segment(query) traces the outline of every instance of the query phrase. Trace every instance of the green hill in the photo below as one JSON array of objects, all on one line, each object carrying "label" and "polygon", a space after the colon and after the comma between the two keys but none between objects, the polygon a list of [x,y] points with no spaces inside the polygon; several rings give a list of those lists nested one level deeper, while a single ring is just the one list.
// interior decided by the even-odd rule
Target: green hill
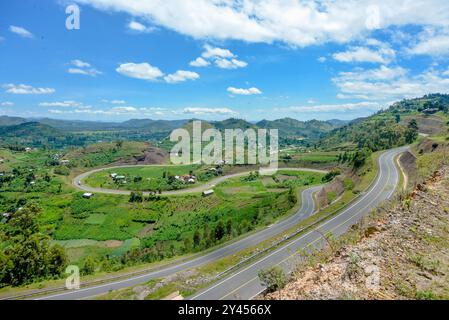
[{"label": "green hill", "polygon": [[[343,127],[330,132],[317,143],[319,147],[325,149],[337,150],[342,149],[351,150],[359,148],[367,148],[373,151],[386,149],[410,143],[416,138],[418,132],[434,134],[443,133],[446,129],[446,123],[447,113],[449,110],[449,95],[439,94],[431,94],[420,98],[408,99],[395,103],[386,110],[382,110],[370,117],[355,120]],[[409,124],[414,121],[417,125]]]}]

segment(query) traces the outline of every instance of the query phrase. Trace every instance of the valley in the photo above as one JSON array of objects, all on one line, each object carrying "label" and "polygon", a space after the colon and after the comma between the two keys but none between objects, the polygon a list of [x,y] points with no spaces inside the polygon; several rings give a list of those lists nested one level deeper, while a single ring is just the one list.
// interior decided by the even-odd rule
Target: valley
[{"label": "valley", "polygon": [[[20,136],[25,137],[29,147],[20,148],[8,138],[2,141],[0,152],[0,211],[4,212],[0,226],[3,240],[1,249],[7,253],[17,243],[15,233],[28,232],[45,237],[46,243],[56,251],[64,265],[72,264],[80,266],[80,273],[87,279],[100,279],[130,274],[126,286],[111,284],[105,287],[116,290],[121,295],[130,293],[124,287],[172,275],[171,268],[181,272],[193,269],[209,268],[212,272],[195,287],[187,289],[177,282],[169,282],[161,287],[201,298],[203,293],[216,298],[251,298],[262,289],[257,272],[273,265],[274,261],[287,261],[290,253],[310,247],[310,243],[320,244],[314,250],[326,246],[317,232],[294,234],[298,227],[309,228],[316,225],[339,237],[368,211],[391,198],[403,178],[395,165],[396,157],[405,151],[404,145],[423,146],[417,151],[422,157],[446,142],[448,106],[441,96],[436,95],[399,103],[366,119],[359,119],[345,125],[335,121],[318,130],[319,134],[306,133],[315,122],[304,124],[291,120],[245,124],[243,120],[232,119],[210,125],[223,129],[226,125],[242,128],[279,125],[294,138],[281,147],[278,172],[270,176],[260,176],[257,166],[228,164],[206,165],[171,165],[168,158],[167,139],[135,141],[129,137],[77,146],[64,140],[65,147],[35,144],[33,125],[13,119],[2,130],[16,132],[22,124]],[[25,265],[16,264],[13,269],[5,271],[0,296],[31,289],[56,276],[26,277],[8,285],[9,277]],[[210,279],[254,255],[254,263],[236,278],[231,272],[215,285]],[[421,106],[429,101],[442,104],[441,110],[429,116]],[[19,229],[16,220],[26,216],[33,222],[33,229]],[[86,296],[105,293],[92,285]],[[239,286],[230,292],[220,290],[222,286]],[[157,272],[144,272],[168,264]],[[123,130],[119,125],[106,130]],[[260,251],[271,254],[259,258]],[[54,125],[59,121],[44,121]],[[181,125],[190,127],[188,120]],[[68,129],[59,125],[58,131]],[[1,260],[7,263],[8,254]],[[132,276],[136,271],[143,276]],[[78,133],[74,131],[63,139]],[[333,221],[343,221],[334,226]],[[75,298],[70,293],[65,298]]]}]

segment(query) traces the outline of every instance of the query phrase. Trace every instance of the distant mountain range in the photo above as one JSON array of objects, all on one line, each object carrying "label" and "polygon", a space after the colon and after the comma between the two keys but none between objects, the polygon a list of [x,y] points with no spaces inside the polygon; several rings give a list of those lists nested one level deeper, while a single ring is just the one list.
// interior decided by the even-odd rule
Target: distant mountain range
[{"label": "distant mountain range", "polygon": [[[125,139],[132,140],[145,140],[162,141],[175,129],[182,127],[191,127],[192,120],[167,120],[133,119],[118,123],[112,122],[85,121],[79,120],[63,120],[46,118],[38,119],[29,119],[17,117],[1,116],[0,123],[1,143],[30,143],[35,146],[46,144],[52,146],[54,141],[58,141],[58,147],[71,140],[75,145],[81,145],[99,140]],[[288,118],[271,121],[265,120],[253,123],[241,119],[232,118],[221,121],[203,122],[203,128],[216,128],[220,130],[239,128],[245,130],[249,128],[279,129],[279,135],[281,139],[288,139],[299,140],[303,139],[314,140],[318,139],[328,132],[347,124],[347,122],[338,120],[324,121],[311,120],[306,122]]]}]

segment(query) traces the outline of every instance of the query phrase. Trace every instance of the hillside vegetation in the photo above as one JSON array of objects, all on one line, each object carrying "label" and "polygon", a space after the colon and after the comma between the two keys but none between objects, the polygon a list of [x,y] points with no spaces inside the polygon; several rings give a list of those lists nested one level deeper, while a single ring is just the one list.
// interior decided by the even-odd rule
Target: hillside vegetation
[{"label": "hillside vegetation", "polygon": [[364,119],[358,119],[343,127],[332,131],[319,141],[318,145],[320,148],[337,150],[338,149],[353,150],[363,148],[367,148],[373,151],[383,150],[411,143],[416,139],[418,132],[422,132],[420,127],[425,127],[425,122],[430,120],[442,122],[446,117],[449,107],[449,95],[435,94],[419,98],[400,101],[394,104],[386,110],[382,110],[374,115]]}]

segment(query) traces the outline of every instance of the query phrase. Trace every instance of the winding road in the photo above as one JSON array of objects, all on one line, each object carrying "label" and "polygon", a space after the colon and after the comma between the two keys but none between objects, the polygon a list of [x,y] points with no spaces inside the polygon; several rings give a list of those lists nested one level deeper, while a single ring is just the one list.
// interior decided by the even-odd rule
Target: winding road
[{"label": "winding road", "polygon": [[[106,167],[92,170],[79,175],[72,180],[72,185],[78,189],[88,192],[93,193],[124,195],[129,195],[133,191],[127,190],[107,189],[103,188],[93,187],[84,184],[83,181],[92,174],[107,170],[134,167],[149,167],[162,166],[167,167],[164,165],[128,165],[122,166]],[[249,171],[232,174],[215,178],[205,183],[195,187],[185,189],[170,191],[165,191],[161,193],[162,195],[171,196],[195,193],[199,193],[213,188],[217,185],[229,179],[245,176],[249,174],[254,171]],[[295,171],[314,172],[326,174],[328,171],[306,168],[279,168],[279,170],[286,171]],[[143,192],[144,195],[149,195],[149,192]]]},{"label": "winding road", "polygon": [[303,251],[320,249],[328,243],[322,236],[331,233],[335,238],[345,233],[351,226],[355,224],[372,209],[378,206],[393,195],[400,180],[398,170],[395,164],[395,158],[407,148],[399,148],[388,151],[380,156],[379,161],[379,173],[375,182],[366,193],[336,216],[331,219],[326,221],[315,229],[302,235],[246,267],[242,269],[195,295],[191,299],[209,300],[247,299],[251,299],[265,290],[260,282],[258,276],[258,271],[278,265],[283,268],[285,272],[291,272],[300,260],[302,259],[297,250]]},{"label": "winding road", "polygon": [[[279,265],[287,271],[291,271],[298,258],[297,252],[299,249],[308,250],[321,248],[327,243],[322,235],[330,232],[335,236],[343,235],[353,224],[358,222],[362,217],[393,195],[399,182],[399,173],[394,161],[395,157],[407,149],[403,147],[387,151],[379,157],[379,172],[376,180],[369,189],[348,207],[344,209],[336,216],[318,225],[315,229],[295,238],[289,242],[245,267],[238,270],[190,298],[195,299],[251,299],[264,290],[257,276],[259,270]],[[302,204],[298,212],[290,217],[260,231],[216,250],[188,261],[169,265],[164,268],[122,280],[76,290],[67,291],[38,298],[38,300],[45,299],[57,299],[61,300],[86,299],[107,293],[111,290],[116,290],[141,284],[152,279],[166,277],[175,273],[197,267],[216,261],[271,238],[295,226],[302,220],[315,213],[315,205],[312,195],[322,187],[313,187],[302,192]]]}]

